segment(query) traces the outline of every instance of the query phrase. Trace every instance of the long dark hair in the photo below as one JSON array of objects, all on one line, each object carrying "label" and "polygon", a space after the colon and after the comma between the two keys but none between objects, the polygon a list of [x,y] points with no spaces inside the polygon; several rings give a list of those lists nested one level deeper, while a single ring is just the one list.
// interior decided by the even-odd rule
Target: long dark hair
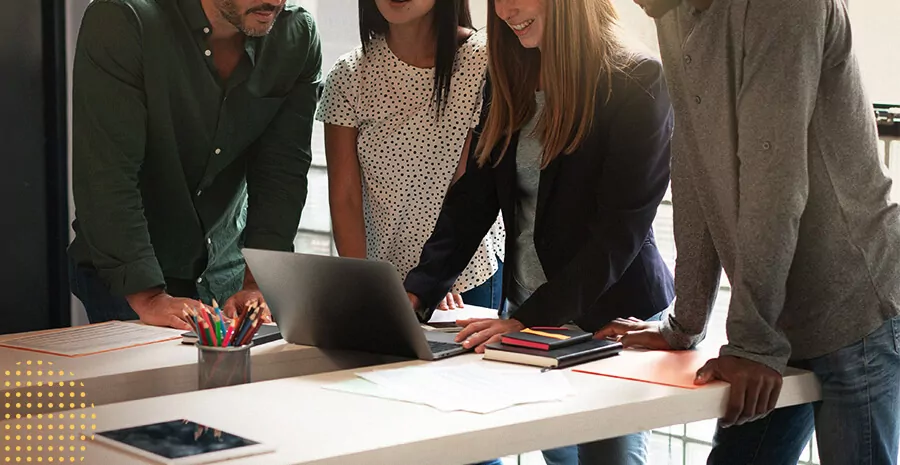
[{"label": "long dark hair", "polygon": [[[468,0],[436,0],[433,11],[433,27],[436,33],[435,73],[434,80],[434,100],[438,117],[442,113],[450,90],[454,64],[456,53],[459,46],[458,37],[458,27],[473,29],[471,15]],[[378,9],[375,0],[359,0],[359,16],[360,36],[364,53],[368,51],[371,41],[378,36],[385,35],[389,29],[389,24]]]}]

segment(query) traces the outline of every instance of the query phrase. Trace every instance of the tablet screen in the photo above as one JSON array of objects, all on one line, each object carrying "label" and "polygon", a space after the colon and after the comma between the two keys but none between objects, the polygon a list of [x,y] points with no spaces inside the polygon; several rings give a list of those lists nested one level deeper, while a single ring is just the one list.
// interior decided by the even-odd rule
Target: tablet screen
[{"label": "tablet screen", "polygon": [[213,429],[188,420],[176,420],[171,421],[104,432],[96,434],[104,437],[168,459],[174,459],[239,448],[258,444],[259,443],[222,431]]}]

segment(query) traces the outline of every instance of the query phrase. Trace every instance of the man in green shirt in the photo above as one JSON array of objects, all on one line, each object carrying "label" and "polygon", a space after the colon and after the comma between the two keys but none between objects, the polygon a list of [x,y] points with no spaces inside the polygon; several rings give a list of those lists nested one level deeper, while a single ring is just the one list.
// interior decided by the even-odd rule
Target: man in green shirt
[{"label": "man in green shirt", "polygon": [[85,13],[76,49],[74,70],[73,185],[76,213],[75,238],[69,248],[71,290],[84,304],[92,322],[140,318],[144,323],[188,329],[180,318],[185,303],[195,306],[218,298],[230,313],[261,297],[250,272],[246,273],[240,247],[291,251],[307,191],[311,133],[321,74],[321,43],[312,17],[300,7],[285,6],[285,0],[94,0]]}]

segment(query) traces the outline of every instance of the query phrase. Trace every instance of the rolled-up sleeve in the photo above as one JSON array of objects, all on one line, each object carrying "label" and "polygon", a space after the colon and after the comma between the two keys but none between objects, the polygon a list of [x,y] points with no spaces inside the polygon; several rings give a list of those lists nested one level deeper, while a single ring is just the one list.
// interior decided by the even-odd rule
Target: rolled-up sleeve
[{"label": "rolled-up sleeve", "polygon": [[114,295],[127,295],[154,287],[163,287],[165,282],[150,239],[139,184],[139,174],[145,155],[147,114],[143,81],[142,46],[140,28],[134,12],[127,6],[113,0],[97,0],[89,6],[84,16],[75,53],[73,79],[73,191],[79,231],[87,244],[93,266]]},{"label": "rolled-up sleeve", "polygon": [[748,6],[743,66],[744,76],[739,95],[737,113],[738,122],[739,196],[736,260],[732,286],[732,295],[726,327],[730,343],[722,348],[722,355],[733,355],[762,363],[780,372],[784,370],[791,353],[790,344],[777,324],[785,303],[786,287],[796,248],[801,217],[806,207],[809,189],[808,169],[809,129],[816,103],[823,62],[828,3],[815,0],[755,0]]}]

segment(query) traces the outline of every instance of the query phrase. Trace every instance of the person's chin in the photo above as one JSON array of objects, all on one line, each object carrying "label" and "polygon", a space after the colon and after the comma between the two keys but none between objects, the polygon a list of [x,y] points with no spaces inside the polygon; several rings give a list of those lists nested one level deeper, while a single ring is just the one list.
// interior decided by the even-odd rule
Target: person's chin
[{"label": "person's chin", "polygon": [[521,46],[522,44],[523,48],[530,49],[535,49],[539,47],[539,43],[537,41],[529,39],[530,38],[521,38],[519,39]]}]

